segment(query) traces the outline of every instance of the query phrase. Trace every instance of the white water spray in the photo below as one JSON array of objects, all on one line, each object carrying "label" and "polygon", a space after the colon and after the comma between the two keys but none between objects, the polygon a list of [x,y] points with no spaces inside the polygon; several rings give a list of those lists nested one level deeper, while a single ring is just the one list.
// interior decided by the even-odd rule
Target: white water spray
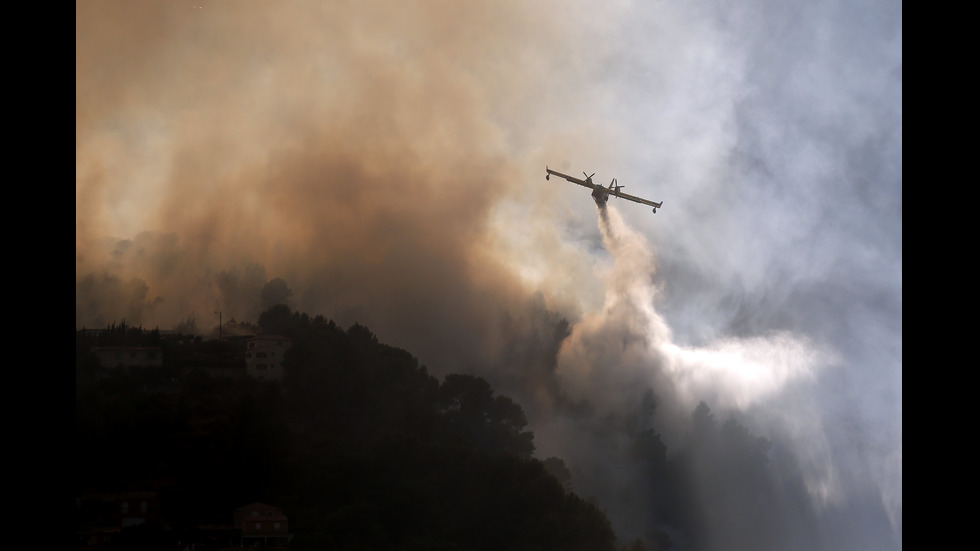
[{"label": "white water spray", "polygon": [[[833,354],[816,348],[811,342],[787,331],[744,338],[727,338],[699,346],[681,346],[673,342],[671,330],[655,307],[660,289],[655,281],[656,261],[645,237],[628,227],[614,208],[600,208],[599,226],[610,262],[599,264],[597,274],[605,289],[605,299],[600,310],[585,313],[564,344],[559,354],[557,373],[565,390],[575,399],[587,401],[601,414],[612,414],[627,404],[636,403],[649,388],[673,401],[657,417],[674,417],[667,422],[674,427],[682,424],[701,400],[722,416],[751,411],[763,419],[752,430],[788,443],[795,454],[813,498],[821,503],[835,502],[842,489],[826,444],[822,423],[805,391],[821,369],[833,361]],[[780,415],[769,417],[775,407]]]},{"label": "white water spray", "polygon": [[[623,383],[626,389],[639,382],[653,383],[658,372],[663,374],[687,406],[693,407],[703,399],[722,409],[750,407],[796,381],[812,379],[819,368],[830,356],[814,348],[807,340],[786,332],[742,338],[728,338],[702,346],[679,346],[673,342],[671,330],[655,308],[659,288],[654,279],[655,261],[651,248],[644,236],[629,228],[615,209],[601,207],[599,222],[605,247],[611,258],[611,264],[600,267],[598,276],[605,286],[605,300],[601,309],[584,315],[563,347],[558,370],[572,388],[580,388],[583,396],[595,394],[594,383],[602,381]],[[609,388],[613,393],[623,388]]]}]

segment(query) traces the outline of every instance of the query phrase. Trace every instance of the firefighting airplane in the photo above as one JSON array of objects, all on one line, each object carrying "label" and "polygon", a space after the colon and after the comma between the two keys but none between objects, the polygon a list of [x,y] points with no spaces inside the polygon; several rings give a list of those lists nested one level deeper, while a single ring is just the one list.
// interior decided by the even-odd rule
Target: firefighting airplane
[{"label": "firefighting airplane", "polygon": [[661,208],[662,202],[657,203],[619,191],[624,185],[617,185],[617,181],[614,177],[608,187],[604,187],[600,184],[595,184],[592,180],[594,173],[590,175],[583,173],[587,179],[582,180],[575,177],[563,174],[552,170],[546,166],[546,180],[550,180],[550,175],[555,175],[563,178],[573,183],[590,188],[593,190],[591,195],[599,208],[604,207],[607,202],[610,195],[654,207],[652,212],[656,214],[657,208]]}]

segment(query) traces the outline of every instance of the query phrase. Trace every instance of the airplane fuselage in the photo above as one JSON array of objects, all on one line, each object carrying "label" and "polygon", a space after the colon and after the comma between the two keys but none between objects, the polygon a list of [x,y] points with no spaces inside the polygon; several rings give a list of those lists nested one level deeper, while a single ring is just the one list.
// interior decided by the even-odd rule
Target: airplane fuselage
[{"label": "airplane fuselage", "polygon": [[609,195],[608,190],[602,186],[598,185],[595,185],[591,195],[598,207],[604,207],[608,201]]}]

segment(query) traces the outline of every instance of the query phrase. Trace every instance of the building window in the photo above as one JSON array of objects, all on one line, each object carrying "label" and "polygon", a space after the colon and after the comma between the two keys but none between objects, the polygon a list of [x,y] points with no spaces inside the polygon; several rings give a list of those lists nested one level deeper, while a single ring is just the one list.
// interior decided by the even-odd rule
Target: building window
[{"label": "building window", "polygon": [[122,503],[121,501],[121,510],[122,514],[128,514],[129,510],[129,504],[127,501],[123,501]]},{"label": "building window", "polygon": [[276,522],[278,523],[274,523],[274,528],[275,530],[279,530],[280,528],[280,523]]},{"label": "building window", "polygon": [[257,352],[256,355],[257,358],[264,358],[268,355],[264,352]]},{"label": "building window", "polygon": [[256,522],[255,524],[255,528],[256,530],[260,530],[261,528],[261,524],[260,522]]},{"label": "building window", "polygon": [[142,513],[146,513],[148,509],[148,505],[147,501],[141,501],[140,504],[140,512]]}]

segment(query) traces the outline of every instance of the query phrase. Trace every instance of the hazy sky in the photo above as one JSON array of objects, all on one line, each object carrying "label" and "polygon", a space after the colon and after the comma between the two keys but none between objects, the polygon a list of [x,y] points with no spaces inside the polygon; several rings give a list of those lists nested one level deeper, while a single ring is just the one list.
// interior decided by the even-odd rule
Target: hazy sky
[{"label": "hazy sky", "polygon": [[[205,332],[223,320],[253,321],[277,297],[302,312],[369,327],[384,342],[409,349],[437,376],[460,371],[484,374],[502,391],[515,393],[529,413],[540,454],[564,456],[578,477],[579,491],[599,495],[616,481],[583,472],[585,464],[601,464],[588,428],[557,414],[558,396],[590,403],[597,412],[617,412],[655,387],[662,403],[660,430],[669,443],[698,402],[704,399],[721,419],[731,414],[788,449],[828,530],[827,548],[901,548],[902,406],[902,4],[888,1],[656,1],[452,2],[184,0],[140,2],[89,0],[76,2],[76,327],[101,327],[116,320],[166,329],[191,318]],[[628,193],[665,203],[658,211],[613,198],[604,221],[585,189],[554,178],[545,182],[545,165],[572,175],[588,172],[605,185],[615,176]]]}]

